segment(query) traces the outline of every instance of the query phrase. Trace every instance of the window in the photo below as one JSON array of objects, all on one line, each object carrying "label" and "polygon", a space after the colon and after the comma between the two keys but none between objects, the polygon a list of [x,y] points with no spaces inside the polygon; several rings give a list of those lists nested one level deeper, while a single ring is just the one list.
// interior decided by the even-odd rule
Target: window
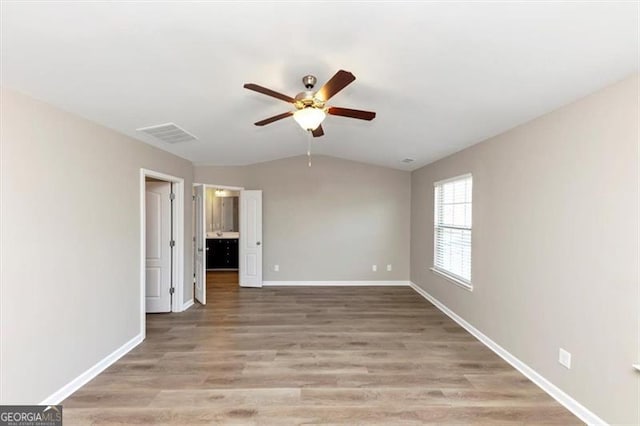
[{"label": "window", "polygon": [[468,174],[435,183],[434,218],[434,265],[432,270],[442,274],[456,283],[471,290],[471,248],[472,226],[472,176]]}]

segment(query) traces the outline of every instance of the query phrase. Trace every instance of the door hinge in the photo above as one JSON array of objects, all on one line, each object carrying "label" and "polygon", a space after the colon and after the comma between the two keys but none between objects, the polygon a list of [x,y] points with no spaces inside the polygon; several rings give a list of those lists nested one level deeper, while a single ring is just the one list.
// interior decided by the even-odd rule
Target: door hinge
[{"label": "door hinge", "polygon": [[175,293],[175,288],[173,287],[171,287],[169,291],[171,296],[172,295]]},{"label": "door hinge", "polygon": [[196,196],[194,195],[192,195],[192,200],[195,201],[196,200]]},{"label": "door hinge", "polygon": [[175,247],[175,240],[171,240],[170,242],[170,246],[171,248]]},{"label": "door hinge", "polygon": [[175,193],[171,192],[170,195],[170,197],[169,197],[171,201],[175,200]]}]

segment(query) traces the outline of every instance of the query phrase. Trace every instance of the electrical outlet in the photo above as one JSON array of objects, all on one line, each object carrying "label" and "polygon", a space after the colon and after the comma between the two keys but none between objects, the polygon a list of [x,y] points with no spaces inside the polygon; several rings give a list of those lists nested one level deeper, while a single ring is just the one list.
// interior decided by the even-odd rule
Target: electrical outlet
[{"label": "electrical outlet", "polygon": [[561,348],[559,350],[559,363],[568,369],[572,368],[571,367],[571,353]]},{"label": "electrical outlet", "polygon": [[372,265],[372,271],[375,272],[377,271],[377,265]]},{"label": "electrical outlet", "polygon": [[279,266],[280,265],[276,264],[273,266],[273,270],[276,272],[280,271],[279,270]]},{"label": "electrical outlet", "polygon": [[392,271],[392,266],[391,264],[387,264],[386,270],[388,271]]}]

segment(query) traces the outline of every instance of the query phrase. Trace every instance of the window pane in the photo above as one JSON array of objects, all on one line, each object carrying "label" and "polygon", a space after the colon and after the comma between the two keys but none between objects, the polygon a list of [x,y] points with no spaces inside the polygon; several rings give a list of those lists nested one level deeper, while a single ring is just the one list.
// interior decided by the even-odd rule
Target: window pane
[{"label": "window pane", "polygon": [[454,202],[453,195],[454,197],[453,190],[453,183],[445,183],[443,186],[442,190],[443,194],[443,202],[446,203],[450,203]]},{"label": "window pane", "polygon": [[451,223],[452,225],[457,226],[463,227],[466,226],[465,219],[466,204],[455,204],[453,207],[453,220]]}]

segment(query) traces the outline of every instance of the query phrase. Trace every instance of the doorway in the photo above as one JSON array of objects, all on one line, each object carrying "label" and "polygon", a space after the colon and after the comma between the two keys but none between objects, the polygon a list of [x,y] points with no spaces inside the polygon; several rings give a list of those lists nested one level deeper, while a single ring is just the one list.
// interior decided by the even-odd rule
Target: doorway
[{"label": "doorway", "polygon": [[141,332],[145,335],[147,313],[181,312],[191,304],[183,303],[184,273],[184,179],[151,170],[140,169],[140,246],[141,250],[140,263]]},{"label": "doorway", "polygon": [[194,184],[193,194],[194,206],[194,287],[195,300],[205,305],[208,299],[207,292],[220,291],[231,287],[260,287],[262,283],[262,191],[247,191],[240,187],[205,184]]}]

